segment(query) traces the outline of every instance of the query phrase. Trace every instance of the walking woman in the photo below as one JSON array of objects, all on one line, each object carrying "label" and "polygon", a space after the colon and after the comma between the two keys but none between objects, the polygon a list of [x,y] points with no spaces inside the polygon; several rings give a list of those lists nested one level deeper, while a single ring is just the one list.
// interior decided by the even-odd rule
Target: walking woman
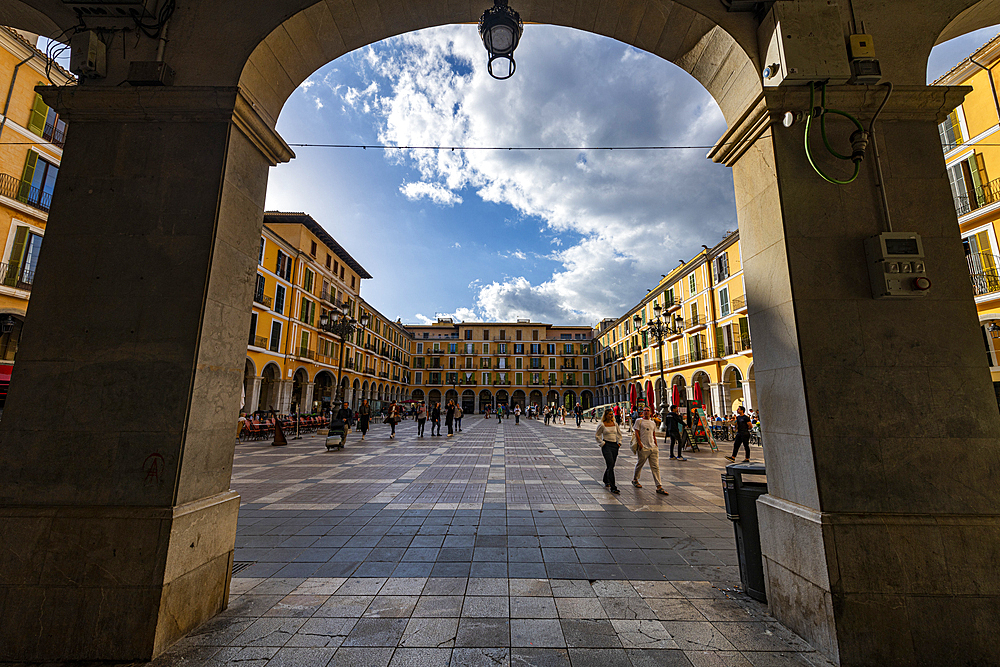
[{"label": "walking woman", "polygon": [[389,407],[387,420],[390,425],[391,429],[390,439],[394,439],[396,425],[400,419],[400,409],[394,400]]},{"label": "walking woman", "polygon": [[454,401],[448,401],[446,408],[446,419],[447,433],[448,437],[452,437],[454,434],[454,422],[455,406]]},{"label": "walking woman", "polygon": [[615,478],[614,468],[621,444],[622,436],[620,428],[615,420],[614,413],[609,409],[604,412],[602,420],[597,428],[595,436],[599,444],[606,462],[606,469],[603,479],[605,486],[614,494],[620,494]]},{"label": "walking woman", "polygon": [[358,428],[362,434],[361,440],[364,440],[370,425],[370,419],[372,412],[370,405],[368,403],[367,399],[363,399],[358,411]]},{"label": "walking woman", "polygon": [[417,405],[416,414],[416,418],[418,429],[418,437],[424,437],[424,432],[427,415],[426,407],[423,402]]}]

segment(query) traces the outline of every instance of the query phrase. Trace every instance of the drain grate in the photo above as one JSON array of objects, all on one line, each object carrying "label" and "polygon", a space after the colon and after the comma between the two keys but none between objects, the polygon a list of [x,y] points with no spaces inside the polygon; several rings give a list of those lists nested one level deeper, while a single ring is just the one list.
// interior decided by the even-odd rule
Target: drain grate
[{"label": "drain grate", "polygon": [[240,572],[246,569],[255,564],[255,561],[234,561],[233,565],[232,576],[236,576]]}]

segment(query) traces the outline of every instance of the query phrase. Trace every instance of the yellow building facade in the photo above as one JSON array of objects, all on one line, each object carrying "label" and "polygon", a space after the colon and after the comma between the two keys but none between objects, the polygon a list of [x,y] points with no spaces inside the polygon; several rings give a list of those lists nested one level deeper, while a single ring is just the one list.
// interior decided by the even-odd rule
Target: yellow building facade
[{"label": "yellow building facade", "polygon": [[35,47],[36,37],[0,27],[0,99],[4,100],[0,114],[0,240],[4,244],[0,261],[0,407],[5,398],[31,290],[35,268],[42,246],[52,191],[57,176],[66,134],[66,124],[48,107],[34,91],[36,85],[66,85],[74,82],[72,75],[53,63],[46,72],[46,56]]},{"label": "yellow building facade", "polygon": [[1000,403],[1000,243],[1000,106],[996,69],[1000,63],[1000,34],[934,82],[938,85],[960,85],[973,87],[964,101],[939,127],[958,222],[969,268],[972,295],[975,300],[982,328],[985,355],[990,366],[995,391]]},{"label": "yellow building facade", "polygon": [[411,398],[415,401],[446,404],[453,399],[466,413],[481,413],[501,405],[512,410],[517,404],[524,410],[531,405],[564,406],[571,409],[579,403],[586,409],[593,407],[595,398],[592,328],[587,326],[561,326],[521,320],[509,323],[455,322],[450,318],[439,318],[437,322],[427,325],[408,325],[407,329],[412,335],[411,347],[412,371]]},{"label": "yellow building facade", "polygon": [[[752,349],[738,232],[732,232],[713,248],[708,248],[671,271],[638,303],[618,318],[606,318],[595,328],[597,388],[597,401],[600,406],[618,405],[623,408],[642,402],[658,410],[665,390],[667,402],[685,405],[688,400],[699,399],[709,414],[728,415],[740,404],[749,409],[756,405]],[[655,305],[660,307],[660,318],[671,325],[671,332],[660,341],[652,333],[650,325],[656,317]]]}]

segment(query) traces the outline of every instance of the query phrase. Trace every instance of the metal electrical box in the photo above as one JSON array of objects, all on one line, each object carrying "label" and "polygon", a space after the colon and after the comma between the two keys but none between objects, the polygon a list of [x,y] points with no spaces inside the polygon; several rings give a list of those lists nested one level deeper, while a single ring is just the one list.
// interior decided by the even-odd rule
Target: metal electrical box
[{"label": "metal electrical box", "polygon": [[931,285],[927,275],[921,238],[919,234],[907,232],[887,232],[864,240],[873,298],[898,297],[909,298],[925,296]]},{"label": "metal electrical box", "polygon": [[759,43],[767,45],[763,58],[762,78],[764,87],[775,87],[785,85],[805,85],[812,81],[824,81],[833,85],[847,83],[852,76],[839,6],[830,2],[776,2],[758,30]]},{"label": "metal electrical box", "polygon": [[102,78],[106,76],[106,47],[94,31],[85,31],[74,34],[70,41],[70,71],[83,78]]}]

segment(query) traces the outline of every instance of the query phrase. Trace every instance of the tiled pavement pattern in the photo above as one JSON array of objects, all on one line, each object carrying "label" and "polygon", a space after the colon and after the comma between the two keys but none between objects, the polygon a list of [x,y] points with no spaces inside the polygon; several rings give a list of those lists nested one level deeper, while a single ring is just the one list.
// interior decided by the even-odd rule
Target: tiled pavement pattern
[{"label": "tiled pavement pattern", "polygon": [[238,444],[232,486],[243,495],[235,560],[251,564],[233,577],[230,608],[172,648],[155,665],[316,665],[323,667],[570,665],[580,666],[713,665],[730,666],[829,665],[817,652],[766,614],[766,607],[740,594],[732,527],[722,509],[720,472],[723,454],[704,450],[683,462],[662,461],[663,482],[670,495],[658,496],[646,469],[641,490],[628,485],[635,459],[625,447],[618,463],[620,497],[609,494],[602,485],[603,461],[593,436],[594,425],[545,426],[525,419],[519,424],[466,416],[463,434],[417,439],[413,422],[404,422],[390,441],[387,426],[377,425],[363,444],[353,433],[344,452],[326,452],[318,435],[290,441],[288,448],[273,448],[267,442]]}]

